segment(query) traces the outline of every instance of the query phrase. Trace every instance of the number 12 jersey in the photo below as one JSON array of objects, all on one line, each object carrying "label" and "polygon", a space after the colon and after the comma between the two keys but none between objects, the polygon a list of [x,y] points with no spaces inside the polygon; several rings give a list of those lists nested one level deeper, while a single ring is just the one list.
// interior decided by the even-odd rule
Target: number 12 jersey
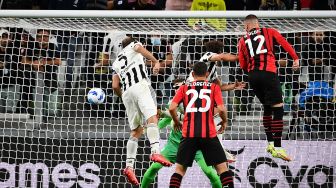
[{"label": "number 12 jersey", "polygon": [[249,72],[255,70],[261,70],[276,73],[277,69],[275,57],[274,52],[274,42],[276,42],[284,48],[295,61],[298,57],[291,45],[291,44],[287,42],[285,38],[276,30],[272,28],[255,28],[242,37],[241,38],[238,45],[239,51],[239,57],[240,67],[244,70]]}]

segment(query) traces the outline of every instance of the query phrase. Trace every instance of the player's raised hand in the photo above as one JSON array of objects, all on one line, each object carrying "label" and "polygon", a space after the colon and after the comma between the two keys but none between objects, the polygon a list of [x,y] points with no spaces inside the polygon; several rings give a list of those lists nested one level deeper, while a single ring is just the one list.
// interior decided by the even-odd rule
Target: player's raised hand
[{"label": "player's raised hand", "polygon": [[160,69],[160,64],[158,60],[156,63],[155,61],[155,64],[153,68],[153,74],[156,75],[158,74]]},{"label": "player's raised hand", "polygon": [[235,84],[235,85],[234,89],[241,90],[245,88],[246,87],[246,83],[244,82],[240,82],[236,81]]},{"label": "player's raised hand", "polygon": [[299,59],[296,59],[293,63],[292,69],[295,71],[299,69]]},{"label": "player's raised hand", "polygon": [[222,122],[221,128],[217,131],[217,134],[221,134],[224,133],[225,130],[227,126],[227,122]]}]

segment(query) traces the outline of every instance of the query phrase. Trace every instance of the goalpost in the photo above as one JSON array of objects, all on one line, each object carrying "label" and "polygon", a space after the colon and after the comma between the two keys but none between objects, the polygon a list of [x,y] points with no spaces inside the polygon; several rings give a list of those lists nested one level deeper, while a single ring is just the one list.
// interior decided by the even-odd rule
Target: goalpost
[{"label": "goalpost", "polygon": [[[235,174],[235,187],[332,187],[336,185],[336,115],[335,102],[336,46],[336,11],[226,11],[201,12],[197,11],[73,11],[0,10],[0,17],[0,152],[0,187],[130,187],[122,174],[126,157],[125,145],[129,137],[129,129],[125,111],[120,99],[113,94],[111,79],[113,72],[110,68],[119,46],[120,38],[126,34],[131,35],[142,43],[167,65],[159,77],[151,77],[152,85],[156,91],[159,106],[164,106],[173,95],[173,80],[180,78],[186,78],[193,63],[199,59],[204,52],[204,42],[214,39],[224,42],[224,52],[237,53],[237,43],[241,35],[245,33],[243,27],[243,18],[250,13],[258,15],[262,27],[272,27],[278,29],[294,47],[300,56],[301,72],[291,71],[292,58],[276,45],[275,56],[279,63],[279,74],[282,85],[285,107],[285,128],[283,134],[284,146],[294,160],[288,163],[273,158],[265,152],[266,142],[262,124],[262,107],[250,89],[239,91],[222,92],[229,111],[229,125],[224,134],[223,144],[229,151],[237,156],[237,162],[229,165]],[[239,63],[219,62],[218,73],[223,83],[232,83],[237,80],[247,82],[247,78],[239,68]],[[140,139],[136,165],[136,174],[140,180],[150,164],[149,160],[150,148],[146,139]],[[210,182],[195,164],[188,172],[182,183],[182,187],[210,187]],[[106,102],[100,105],[91,105],[87,102],[86,94],[91,87],[100,87],[106,92]],[[174,168],[163,168],[158,175],[152,187],[167,187]],[[170,129],[165,127],[161,132],[161,146],[166,143]],[[55,63],[58,58],[61,64],[47,67],[41,62],[48,61]]]}]

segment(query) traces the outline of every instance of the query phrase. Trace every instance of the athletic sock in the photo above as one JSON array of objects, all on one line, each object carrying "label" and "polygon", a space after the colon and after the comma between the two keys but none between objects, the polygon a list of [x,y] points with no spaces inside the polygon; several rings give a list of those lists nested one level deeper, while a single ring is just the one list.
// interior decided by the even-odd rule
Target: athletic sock
[{"label": "athletic sock", "polygon": [[134,168],[134,164],[136,157],[138,145],[138,139],[134,137],[131,136],[128,141],[127,144],[127,150],[126,167],[129,167]]},{"label": "athletic sock", "polygon": [[178,173],[174,173],[171,177],[170,181],[169,188],[179,188],[181,184],[182,180],[183,177],[179,174]]},{"label": "athletic sock", "polygon": [[229,170],[227,171],[226,171],[221,174],[220,175],[220,179],[223,187],[232,188],[234,188],[233,175],[232,177],[233,173]]},{"label": "athletic sock", "polygon": [[263,123],[264,128],[268,143],[269,142],[273,142],[273,137],[271,131],[272,115],[272,110],[271,106],[267,105],[264,105]]},{"label": "athletic sock", "polygon": [[283,107],[274,107],[272,108],[273,112],[273,118],[272,122],[271,131],[273,136],[274,142],[274,146],[277,147],[281,147],[281,143],[283,128],[284,124],[283,122],[283,118],[284,112]]},{"label": "athletic sock", "polygon": [[147,136],[150,143],[151,148],[151,152],[152,154],[156,154],[160,152],[159,145],[159,130],[157,125],[153,123],[147,125]]}]

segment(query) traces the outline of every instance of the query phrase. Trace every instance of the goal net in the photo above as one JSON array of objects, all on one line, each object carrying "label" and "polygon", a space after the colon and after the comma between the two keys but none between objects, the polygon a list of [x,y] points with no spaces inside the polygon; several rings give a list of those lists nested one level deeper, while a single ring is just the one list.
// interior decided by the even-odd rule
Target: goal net
[{"label": "goal net", "polygon": [[[48,17],[30,15],[17,17],[4,15],[0,19],[0,131],[0,187],[131,187],[122,174],[126,157],[126,145],[130,131],[122,100],[116,96],[112,89],[112,72],[111,65],[120,49],[120,41],[127,34],[137,39],[165,65],[158,76],[151,75],[151,66],[147,64],[152,86],[156,92],[158,105],[164,107],[174,95],[174,83],[176,79],[186,79],[194,62],[200,59],[205,51],[204,44],[211,40],[218,40],[224,43],[223,52],[237,54],[237,41],[244,34],[243,19],[249,12],[241,12],[235,17],[228,13],[226,18],[216,18],[210,14],[204,14],[203,18],[177,16],[169,17],[167,12],[157,12],[157,16],[145,17],[135,12],[129,13],[121,12],[119,16],[95,16],[93,12],[83,12],[77,18],[64,15],[71,13],[64,11]],[[223,98],[229,111],[229,125],[224,134],[223,145],[237,157],[237,162],[229,164],[235,175],[235,187],[332,187],[336,185],[335,81],[336,65],[336,22],[334,13],[323,17],[320,12],[313,12],[315,17],[306,12],[301,12],[305,17],[293,12],[273,13],[261,12],[260,23],[262,27],[270,27],[278,29],[293,46],[300,57],[301,71],[294,72],[291,68],[292,60],[281,47],[275,45],[275,55],[278,65],[278,71],[282,87],[285,112],[285,127],[283,133],[283,146],[293,158],[293,162],[285,162],[273,158],[265,152],[266,140],[262,124],[262,106],[248,86],[242,90],[223,92]],[[239,67],[239,62],[218,62],[218,75],[223,83],[248,82],[247,75]],[[139,147],[135,165],[137,177],[141,180],[146,170],[151,164],[149,160],[150,149],[148,141],[143,137],[139,142]],[[196,163],[188,170],[181,187],[211,187],[210,182]],[[106,94],[105,103],[98,105],[92,105],[87,102],[86,95],[90,88],[103,88]],[[152,185],[154,187],[168,187],[170,177],[175,168],[162,168]],[[169,136],[170,127],[161,129],[161,144],[163,148]]]}]

